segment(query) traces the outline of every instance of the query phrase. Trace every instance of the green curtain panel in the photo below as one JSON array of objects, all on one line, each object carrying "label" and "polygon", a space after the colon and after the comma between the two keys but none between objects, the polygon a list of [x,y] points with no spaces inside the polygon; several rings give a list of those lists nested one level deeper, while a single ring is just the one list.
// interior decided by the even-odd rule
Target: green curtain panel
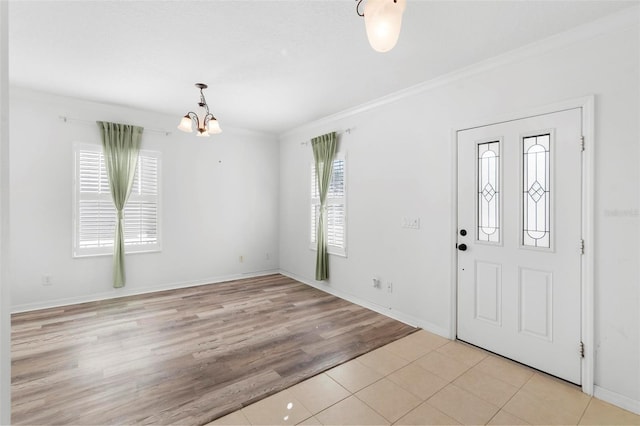
[{"label": "green curtain panel", "polygon": [[335,156],[337,144],[336,135],[335,131],[315,138],[314,137],[311,141],[314,156],[316,173],[320,200],[320,208],[319,221],[317,227],[317,237],[316,280],[321,281],[329,279],[328,257],[325,230],[326,214],[326,200],[329,186],[333,171],[333,160]]},{"label": "green curtain panel", "polygon": [[138,159],[140,143],[143,131],[142,127],[98,121],[102,142],[106,167],[109,179],[110,190],[117,214],[114,244],[113,271],[113,284],[115,288],[123,287],[126,282],[124,264],[125,257],[124,242],[124,220],[123,211],[131,191]]}]

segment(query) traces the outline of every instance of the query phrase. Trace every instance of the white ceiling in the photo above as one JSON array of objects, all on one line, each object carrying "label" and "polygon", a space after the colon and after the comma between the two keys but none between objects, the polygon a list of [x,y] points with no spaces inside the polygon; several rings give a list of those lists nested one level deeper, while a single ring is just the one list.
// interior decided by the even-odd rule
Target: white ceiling
[{"label": "white ceiling", "polygon": [[375,52],[368,46],[363,19],[357,16],[354,1],[295,0],[291,1],[44,1],[12,0],[9,4],[10,80],[12,84],[102,102],[124,105],[176,115],[176,125],[180,115],[197,108],[198,93],[193,84],[200,81],[210,85],[205,92],[209,105],[221,124],[279,134],[300,125],[366,102],[560,32],[638,3],[634,1],[431,1],[408,0],[399,42],[395,49],[385,54]]}]

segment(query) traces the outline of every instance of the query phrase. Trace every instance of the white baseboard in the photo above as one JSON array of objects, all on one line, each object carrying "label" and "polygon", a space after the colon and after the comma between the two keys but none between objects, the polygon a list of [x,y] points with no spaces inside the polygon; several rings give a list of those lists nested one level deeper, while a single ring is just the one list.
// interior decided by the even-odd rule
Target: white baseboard
[{"label": "white baseboard", "polygon": [[417,327],[449,339],[449,331],[446,329],[408,314],[367,301],[358,297],[324,285],[317,281],[307,279],[292,272],[280,269],[279,273],[320,290],[350,302],[366,308],[414,327]]},{"label": "white baseboard", "polygon": [[257,277],[279,273],[280,270],[275,269],[212,277],[203,279],[165,284],[158,286],[137,288],[125,287],[105,292],[68,298],[55,299],[50,301],[31,303],[12,306],[11,313],[17,313],[64,306],[75,304],[105,300],[135,295],[152,293],[154,292],[184,288],[230,281],[241,279]]},{"label": "white baseboard", "polygon": [[636,400],[601,387],[594,385],[594,397],[617,406],[634,413],[640,415],[640,401]]},{"label": "white baseboard", "polygon": [[[185,288],[218,283],[247,278],[251,278],[279,273],[322,291],[356,304],[414,327],[417,327],[449,339],[449,330],[408,314],[367,301],[358,297],[324,285],[319,282],[307,279],[294,273],[284,270],[268,270],[214,277],[198,280],[166,284],[161,286],[130,289],[126,287],[121,289],[90,295],[58,299],[50,301],[18,305],[11,307],[11,313],[17,313],[96,301],[182,288]],[[595,385],[594,390],[594,397],[640,415],[640,401],[628,397]]]}]

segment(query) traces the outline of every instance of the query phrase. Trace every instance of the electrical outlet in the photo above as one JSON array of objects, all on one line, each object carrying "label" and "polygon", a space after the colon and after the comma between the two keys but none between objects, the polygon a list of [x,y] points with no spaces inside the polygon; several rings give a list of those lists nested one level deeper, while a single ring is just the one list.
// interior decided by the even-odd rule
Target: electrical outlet
[{"label": "electrical outlet", "polygon": [[53,284],[52,280],[52,276],[48,274],[43,274],[41,279],[43,287],[44,286],[50,286]]},{"label": "electrical outlet", "polygon": [[372,284],[374,288],[380,288],[381,285],[380,280],[379,278],[375,278],[375,276],[372,280],[373,284]]},{"label": "electrical outlet", "polygon": [[402,217],[401,222],[401,226],[402,228],[413,229],[420,229],[420,218],[418,217],[412,217],[414,218],[406,217]]}]

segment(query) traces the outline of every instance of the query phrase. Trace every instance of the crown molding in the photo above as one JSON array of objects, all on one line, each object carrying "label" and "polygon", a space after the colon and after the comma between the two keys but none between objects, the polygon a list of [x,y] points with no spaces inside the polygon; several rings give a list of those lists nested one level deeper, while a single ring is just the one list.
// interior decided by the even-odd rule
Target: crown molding
[{"label": "crown molding", "polygon": [[279,135],[280,139],[292,136],[307,129],[313,128],[329,124],[409,97],[497,68],[571,45],[577,42],[606,34],[625,30],[640,23],[640,6],[631,6],[615,13],[521,47],[429,80],[392,93],[363,104],[350,108],[291,129]]},{"label": "crown molding", "polygon": [[[9,99],[16,100],[30,101],[36,104],[48,103],[55,108],[60,108],[60,100],[75,106],[74,109],[82,109],[81,117],[73,117],[74,113],[69,113],[65,110],[60,112],[59,117],[64,119],[93,122],[98,119],[94,113],[95,109],[117,111],[122,114],[129,114],[134,113],[146,116],[154,124],[148,124],[143,121],[140,125],[144,127],[168,127],[161,129],[157,129],[156,132],[163,133],[167,136],[174,134],[183,136],[182,132],[176,132],[173,122],[177,122],[179,115],[172,115],[166,112],[142,109],[128,105],[104,102],[42,90],[20,85],[9,84]],[[278,134],[240,127],[230,126],[225,124],[223,133],[215,136],[210,139],[203,138],[202,142],[217,139],[222,140],[242,136],[262,138],[271,142],[278,142]],[[166,123],[172,123],[171,125],[165,126]]]}]

